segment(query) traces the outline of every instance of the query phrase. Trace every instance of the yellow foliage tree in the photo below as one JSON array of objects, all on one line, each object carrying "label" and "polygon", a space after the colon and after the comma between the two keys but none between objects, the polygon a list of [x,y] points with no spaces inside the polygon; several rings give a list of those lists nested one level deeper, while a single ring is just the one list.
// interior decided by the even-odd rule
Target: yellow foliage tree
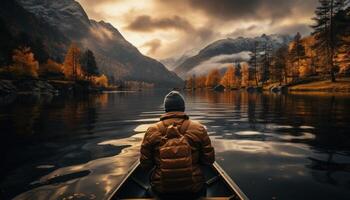
[{"label": "yellow foliage tree", "polygon": [[236,86],[236,81],[235,70],[233,66],[229,66],[226,71],[224,75],[221,80],[221,84],[227,88],[232,88]]},{"label": "yellow foliage tree", "polygon": [[206,79],[208,78],[204,75],[205,76],[198,76],[195,81],[196,87],[197,88],[205,88],[206,84]]},{"label": "yellow foliage tree", "polygon": [[208,74],[206,82],[206,87],[210,87],[212,88],[218,85],[219,84],[220,84],[221,77],[218,69],[215,69],[213,70]]},{"label": "yellow foliage tree", "polygon": [[93,81],[96,86],[104,87],[108,87],[108,79],[104,74],[98,77],[93,77]]},{"label": "yellow foliage tree", "polygon": [[339,72],[345,74],[349,74],[350,72],[350,36],[348,36],[342,38],[343,44],[339,48],[335,59],[337,64],[339,67]]},{"label": "yellow foliage tree", "polygon": [[82,72],[80,62],[81,51],[75,43],[72,43],[65,57],[64,64],[64,71],[63,69],[66,78],[74,80],[76,80],[80,77],[82,76]]},{"label": "yellow foliage tree", "polygon": [[241,84],[244,88],[245,87],[249,86],[250,74],[249,65],[246,63],[242,63],[241,66],[241,71],[242,77]]},{"label": "yellow foliage tree", "polygon": [[13,63],[9,68],[10,73],[18,77],[30,77],[34,78],[38,77],[38,73],[39,65],[38,61],[35,60],[34,55],[29,47],[21,47],[19,48],[14,50],[12,58],[13,59]]}]

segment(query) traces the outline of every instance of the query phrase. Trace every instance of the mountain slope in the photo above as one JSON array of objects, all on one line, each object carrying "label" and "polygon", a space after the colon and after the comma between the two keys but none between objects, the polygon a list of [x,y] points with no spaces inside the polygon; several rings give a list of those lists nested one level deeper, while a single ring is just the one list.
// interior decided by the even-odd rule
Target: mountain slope
[{"label": "mountain slope", "polygon": [[50,55],[63,56],[66,49],[70,41],[55,28],[49,24],[37,18],[36,16],[22,8],[16,1],[10,0],[4,0],[1,2],[0,13],[0,64],[5,65],[11,60],[11,55],[14,48],[23,45],[31,46],[33,51],[40,62],[44,62]]},{"label": "mountain slope", "polygon": [[164,65],[157,61],[141,54],[138,49],[128,42],[120,33],[117,29],[110,24],[103,21],[98,22],[93,20],[90,20],[85,12],[78,2],[71,0],[18,0],[23,7],[59,30],[72,41],[77,42],[83,48],[89,48],[95,53],[98,64],[102,72],[119,80],[131,80],[151,82],[164,86],[173,86],[182,84],[182,80],[175,74],[167,70]]},{"label": "mountain slope", "polygon": [[173,70],[182,78],[187,78],[189,72],[202,63],[218,56],[225,55],[239,54],[245,52],[249,52],[253,51],[256,41],[260,44],[266,43],[270,43],[274,50],[283,45],[287,44],[291,41],[291,37],[286,35],[261,35],[263,36],[252,38],[248,38],[240,37],[235,39],[229,38],[216,41],[212,43],[203,49],[196,55],[189,58]]}]

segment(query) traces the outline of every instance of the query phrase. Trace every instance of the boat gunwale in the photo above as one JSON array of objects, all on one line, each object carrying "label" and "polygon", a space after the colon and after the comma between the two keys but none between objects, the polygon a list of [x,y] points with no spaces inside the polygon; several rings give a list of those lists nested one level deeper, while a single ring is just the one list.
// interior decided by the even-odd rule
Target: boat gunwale
[{"label": "boat gunwale", "polygon": [[[217,162],[214,162],[211,167],[215,169],[219,174],[220,176],[224,181],[233,191],[241,200],[249,200],[249,199],[243,192],[239,187],[230,177],[221,167]],[[106,200],[113,200],[114,197],[127,180],[128,180],[134,171],[139,167],[140,163],[139,159],[132,164],[132,165],[129,171],[124,176],[121,182],[110,192],[109,193],[105,199]]]},{"label": "boat gunwale", "polygon": [[132,174],[138,167],[140,165],[140,161],[139,160],[135,161],[131,166],[129,171],[128,169],[128,173],[126,173],[122,179],[122,180],[116,187],[111,190],[113,191],[108,193],[106,198],[104,199],[107,200],[111,200],[113,199],[115,195],[120,189]]},{"label": "boat gunwale", "polygon": [[216,168],[215,169],[220,175],[229,186],[229,187],[233,189],[237,196],[242,200],[249,200],[249,199],[243,192],[239,187],[231,178],[222,168],[217,162],[214,162],[212,166],[212,167]]}]

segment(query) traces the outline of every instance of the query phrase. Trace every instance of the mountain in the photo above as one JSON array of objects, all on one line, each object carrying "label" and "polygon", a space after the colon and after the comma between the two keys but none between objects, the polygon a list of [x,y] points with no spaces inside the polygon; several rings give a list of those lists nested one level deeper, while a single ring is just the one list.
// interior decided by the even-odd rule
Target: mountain
[{"label": "mountain", "polygon": [[115,27],[108,23],[103,21],[96,21],[89,18],[80,4],[74,0],[17,0],[27,11],[32,13],[38,18],[46,22],[58,30],[72,42],[79,44],[83,49],[88,48],[94,52],[101,72],[113,77],[118,80],[130,80],[150,82],[167,87],[182,84],[182,80],[174,73],[167,70],[164,65],[157,61],[141,54],[138,49],[128,42]]},{"label": "mountain", "polygon": [[232,60],[233,59],[242,60],[246,59],[249,52],[253,51],[256,41],[259,44],[264,44],[266,43],[271,44],[272,48],[275,50],[280,47],[289,43],[292,39],[292,37],[285,35],[280,35],[276,34],[270,35],[265,35],[265,34],[259,37],[250,38],[240,37],[233,39],[232,38],[222,39],[214,42],[205,47],[204,49],[200,50],[198,54],[187,59],[173,70],[181,77],[185,79],[193,72],[195,68],[199,68],[197,71],[204,65],[211,62],[213,60],[218,60],[218,58],[228,59],[230,56]]},{"label": "mountain", "polygon": [[166,66],[168,70],[173,70],[181,64],[186,60],[191,57],[197,54],[199,50],[197,49],[193,49],[191,50],[186,52],[180,56],[171,57],[160,60],[160,62]]},{"label": "mountain", "polygon": [[6,65],[10,62],[13,50],[19,46],[23,45],[30,46],[36,57],[41,62],[45,62],[50,55],[63,56],[65,51],[69,44],[69,40],[54,27],[44,21],[40,20],[33,14],[27,11],[14,0],[2,0],[0,10],[0,65]]}]

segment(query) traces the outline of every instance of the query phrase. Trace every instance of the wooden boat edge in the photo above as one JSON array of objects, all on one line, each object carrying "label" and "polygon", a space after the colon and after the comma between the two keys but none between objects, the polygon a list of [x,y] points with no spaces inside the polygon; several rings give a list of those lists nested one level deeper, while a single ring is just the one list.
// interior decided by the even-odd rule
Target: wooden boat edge
[{"label": "wooden boat edge", "polygon": [[240,199],[245,200],[249,200],[249,199],[243,192],[239,187],[231,178],[221,167],[217,162],[214,162],[213,166],[215,169],[220,175],[224,180],[234,191]]},{"label": "wooden boat edge", "polygon": [[[239,187],[230,177],[221,167],[217,162],[214,162],[212,166],[220,175],[224,180],[234,191],[240,199],[245,200],[249,200],[249,199],[243,192]],[[140,162],[138,159],[131,167],[129,171],[125,175],[120,183],[113,189],[111,191],[107,196],[105,199],[106,200],[112,200],[115,195],[127,180],[131,175],[137,168],[140,164]]]},{"label": "wooden boat edge", "polygon": [[138,160],[136,161],[131,165],[130,170],[126,173],[122,179],[122,181],[114,188],[109,193],[105,199],[106,200],[111,200],[113,199],[115,195],[127,180],[131,175],[137,168],[140,164],[140,161]]}]

